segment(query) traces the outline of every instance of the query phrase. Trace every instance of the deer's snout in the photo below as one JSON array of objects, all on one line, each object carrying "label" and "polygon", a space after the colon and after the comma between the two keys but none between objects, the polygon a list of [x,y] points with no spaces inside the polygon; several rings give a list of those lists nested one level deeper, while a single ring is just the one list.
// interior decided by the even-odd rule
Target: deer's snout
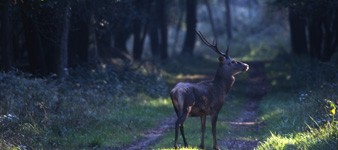
[{"label": "deer's snout", "polygon": [[243,62],[244,67],[242,71],[245,72],[243,71],[248,71],[249,69],[249,65],[248,65],[244,63]]}]

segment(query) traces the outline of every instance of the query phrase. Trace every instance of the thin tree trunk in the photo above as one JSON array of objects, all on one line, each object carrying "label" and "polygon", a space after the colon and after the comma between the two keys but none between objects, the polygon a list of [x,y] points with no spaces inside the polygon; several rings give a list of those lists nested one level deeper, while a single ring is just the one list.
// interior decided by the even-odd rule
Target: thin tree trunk
[{"label": "thin tree trunk", "polygon": [[232,38],[232,28],[231,13],[230,0],[225,0],[225,9],[226,7],[225,11],[226,15],[225,14],[226,18],[226,28],[228,41],[230,41]]},{"label": "thin tree trunk", "polygon": [[160,0],[159,3],[159,7],[157,7],[161,10],[159,12],[160,20],[159,25],[161,36],[161,43],[160,47],[161,51],[161,59],[167,59],[168,57],[168,45],[167,38],[168,34],[167,27],[167,23],[166,6],[166,0]]},{"label": "thin tree trunk", "polygon": [[208,11],[209,20],[211,25],[212,31],[216,42],[218,38],[218,36],[216,32],[215,25],[213,21],[213,17],[209,2],[207,1],[209,0],[204,0],[206,6]]},{"label": "thin tree trunk", "polygon": [[195,0],[187,0],[186,3],[187,12],[186,17],[187,31],[186,33],[183,47],[182,52],[183,55],[193,55],[193,53],[195,42],[195,37],[196,39],[195,32],[197,19],[196,18],[196,9],[197,1]]},{"label": "thin tree trunk", "polygon": [[151,7],[151,11],[150,14],[152,19],[150,19],[149,28],[149,33],[150,43],[151,53],[153,58],[158,58],[160,57],[160,53],[159,46],[160,45],[159,32],[158,28],[159,20],[158,9],[157,5],[159,1],[155,0],[153,1],[154,5],[155,6]]},{"label": "thin tree trunk", "polygon": [[176,25],[176,29],[175,27],[176,30],[174,40],[174,46],[173,46],[175,51],[177,50],[178,44],[179,35],[182,21],[183,19],[183,17],[184,13],[183,8],[180,12],[178,21]]},{"label": "thin tree trunk", "polygon": [[321,17],[317,15],[320,15],[318,14],[313,14],[313,15],[309,17],[308,31],[309,35],[309,42],[310,48],[309,46],[310,52],[310,56],[313,58],[318,58],[321,56],[322,44],[322,35],[323,37],[322,24]]},{"label": "thin tree trunk", "polygon": [[[325,17],[324,20],[324,24],[323,22],[325,34],[324,46],[323,55],[322,53],[321,61],[328,62],[326,61],[330,61],[331,58],[337,49],[337,32],[338,20],[337,11],[335,9],[331,14]],[[337,13],[332,13],[334,12],[336,12]]]},{"label": "thin tree trunk", "polygon": [[29,12],[30,6],[26,3],[24,3],[22,14],[21,13],[22,19],[24,32],[25,40],[25,45],[27,49],[28,55],[29,67],[29,71],[34,74],[38,75],[39,74],[41,75],[46,74],[46,64],[44,54],[42,49],[41,38],[39,34],[35,16],[34,14],[29,16],[30,10]]},{"label": "thin tree trunk", "polygon": [[2,17],[1,24],[2,22],[0,33],[1,38],[0,43],[1,41],[1,50],[0,54],[2,55],[2,61],[0,65],[2,65],[0,67],[5,70],[9,70],[12,67],[13,63],[13,36],[12,31],[13,21],[12,21],[13,7],[10,1],[7,1],[7,3]]},{"label": "thin tree trunk", "polygon": [[89,39],[90,45],[88,49],[88,64],[94,66],[96,66],[99,60],[98,55],[97,43],[95,29],[95,17],[94,12],[91,12],[90,18],[89,33]]},{"label": "thin tree trunk", "polygon": [[136,21],[134,27],[134,34],[133,51],[133,58],[136,60],[141,60],[142,53],[143,49],[143,46],[141,36],[142,28],[141,21]]},{"label": "thin tree trunk", "polygon": [[70,6],[70,2],[67,2],[67,4],[65,10],[63,22],[63,27],[61,35],[60,46],[59,64],[58,71],[59,78],[61,78],[61,80],[65,80],[64,79],[68,74],[68,68],[67,70],[68,64],[68,44],[69,36],[70,20],[71,10]]},{"label": "thin tree trunk", "polygon": [[77,17],[81,14],[78,13],[80,12],[79,8],[73,8],[76,7],[80,7],[76,5],[75,4],[72,8],[72,13],[71,21],[72,21],[71,25],[71,29],[69,35],[69,44],[68,42],[69,48],[69,66],[76,66],[83,63],[87,63],[88,61],[88,57],[89,37],[89,28],[90,18],[88,17],[83,17],[87,19],[80,19]]},{"label": "thin tree trunk", "polygon": [[305,25],[305,21],[304,17],[300,16],[295,12],[297,8],[289,8],[289,20],[291,36],[291,43],[292,51],[297,54],[306,54],[307,52],[307,43],[306,34],[305,29],[306,31]]}]

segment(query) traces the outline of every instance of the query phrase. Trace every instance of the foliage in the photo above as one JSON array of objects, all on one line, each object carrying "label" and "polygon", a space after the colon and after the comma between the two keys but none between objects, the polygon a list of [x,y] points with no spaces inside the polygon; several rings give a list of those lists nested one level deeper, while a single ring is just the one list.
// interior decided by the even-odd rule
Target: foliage
[{"label": "foliage", "polygon": [[263,100],[260,107],[260,119],[267,125],[264,132],[263,141],[257,149],[319,149],[317,148],[331,149],[337,145],[338,128],[335,114],[338,97],[336,92],[338,87],[338,80],[337,67],[325,63],[321,63],[306,58],[296,59],[292,57],[287,64],[273,63],[267,66],[269,71],[268,75],[271,81],[271,91]]},{"label": "foliage", "polygon": [[67,80],[62,82],[52,77],[44,78],[36,78],[29,75],[14,71],[0,74],[0,104],[0,149],[24,148],[33,149],[70,148],[103,147],[119,147],[126,143],[131,142],[141,134],[146,129],[156,125],[160,119],[167,115],[170,110],[171,106],[167,99],[162,98],[167,92],[167,88],[165,82],[158,75],[152,74],[146,75],[138,71],[117,72],[112,69],[101,69],[89,70],[82,68],[78,68],[70,72],[71,74]]}]

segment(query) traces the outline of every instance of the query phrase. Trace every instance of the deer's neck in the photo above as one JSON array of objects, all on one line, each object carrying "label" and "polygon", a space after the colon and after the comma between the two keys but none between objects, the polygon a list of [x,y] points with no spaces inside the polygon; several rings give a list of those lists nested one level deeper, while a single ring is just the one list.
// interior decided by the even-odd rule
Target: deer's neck
[{"label": "deer's neck", "polygon": [[217,87],[217,89],[221,90],[222,93],[224,93],[224,95],[228,93],[232,86],[235,81],[235,77],[233,76],[225,76],[227,77],[222,76],[218,76],[216,75],[213,81],[215,86]]}]

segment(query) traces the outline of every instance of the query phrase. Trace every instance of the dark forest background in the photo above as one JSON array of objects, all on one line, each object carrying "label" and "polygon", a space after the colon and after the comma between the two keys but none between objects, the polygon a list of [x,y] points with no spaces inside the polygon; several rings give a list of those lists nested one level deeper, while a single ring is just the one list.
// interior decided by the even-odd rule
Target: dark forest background
[{"label": "dark forest background", "polygon": [[[40,76],[51,74],[56,74],[61,78],[65,77],[70,69],[79,65],[88,65],[93,66],[103,63],[109,63],[111,58],[119,58],[130,61],[140,61],[145,58],[145,53],[149,54],[147,58],[162,60],[169,59],[173,54],[180,55],[194,55],[194,46],[196,41],[195,30],[200,30],[212,33],[214,39],[227,43],[233,44],[267,28],[272,24],[284,23],[284,32],[288,31],[290,33],[282,33],[283,38],[290,38],[291,52],[300,55],[308,55],[315,59],[328,62],[337,51],[338,18],[337,1],[333,0],[318,1],[314,0],[289,0],[285,1],[273,0],[260,1],[256,0],[250,1],[235,1],[223,0],[212,1],[204,0],[199,1],[191,0],[177,1],[160,0],[162,1],[150,0],[76,0],[72,1],[64,0],[3,0],[0,4],[1,17],[0,26],[0,62],[1,70],[6,71],[14,68]],[[244,35],[235,35],[241,30],[245,30]],[[251,18],[250,24],[245,24],[245,18],[247,22]],[[262,15],[268,16],[270,12],[270,16],[262,19]],[[285,19],[288,19],[288,24],[285,24]],[[231,13],[231,7],[235,11]],[[282,32],[275,32],[276,35]],[[236,40],[231,41],[232,37]]]}]

